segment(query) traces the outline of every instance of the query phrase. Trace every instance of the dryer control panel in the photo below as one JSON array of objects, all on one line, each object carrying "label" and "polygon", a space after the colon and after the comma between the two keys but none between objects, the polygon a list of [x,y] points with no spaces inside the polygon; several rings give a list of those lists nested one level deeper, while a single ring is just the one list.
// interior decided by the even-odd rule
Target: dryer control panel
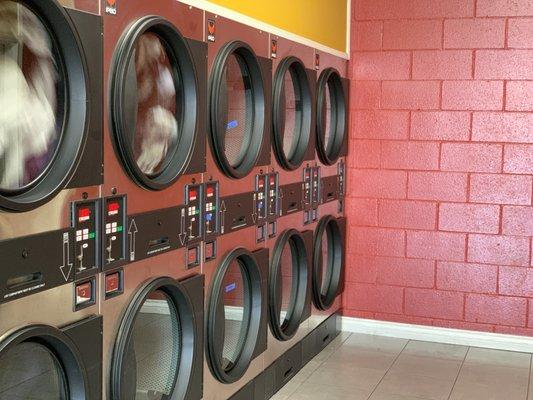
[{"label": "dryer control panel", "polygon": [[214,237],[218,234],[219,228],[219,223],[218,219],[219,211],[219,182],[209,182],[204,184],[204,207],[203,205],[204,213],[203,217],[204,225],[204,238],[209,239]]},{"label": "dryer control panel", "polygon": [[345,177],[346,179],[345,170],[345,164],[343,160],[341,160],[338,165],[338,191],[339,197],[344,197],[345,195]]},{"label": "dryer control panel", "polygon": [[201,239],[202,233],[202,201],[203,189],[201,184],[192,184],[185,187],[185,208],[186,222],[184,226],[182,225],[180,235],[186,234],[185,235],[186,242],[190,243]]},{"label": "dryer control panel", "polygon": [[100,229],[99,225],[100,219],[100,199],[86,200],[72,203],[71,214],[71,223],[74,230],[74,256],[73,258],[75,279],[88,276],[98,272],[99,264],[99,249]]},{"label": "dryer control panel", "polygon": [[313,167],[306,167],[303,171],[303,203],[306,210],[310,209],[312,205],[312,183]]},{"label": "dryer control panel", "polygon": [[102,258],[102,264],[105,271],[121,265],[126,262],[126,236],[127,232],[126,227],[126,196],[115,196],[109,197],[103,199],[103,206],[102,219],[103,223]]},{"label": "dryer control panel", "polygon": [[278,205],[278,197],[282,197],[284,193],[280,193],[279,188],[279,176],[277,172],[268,174],[268,200],[267,204],[268,210],[268,216],[269,220],[274,219],[278,216],[279,212]]},{"label": "dryer control panel", "polygon": [[320,202],[320,191],[321,178],[320,167],[316,166],[312,168],[312,208],[316,208],[319,206]]},{"label": "dryer control panel", "polygon": [[267,215],[267,203],[268,191],[267,174],[260,174],[256,176],[255,181],[254,203],[255,212],[257,215],[257,223],[261,223],[266,219]]}]

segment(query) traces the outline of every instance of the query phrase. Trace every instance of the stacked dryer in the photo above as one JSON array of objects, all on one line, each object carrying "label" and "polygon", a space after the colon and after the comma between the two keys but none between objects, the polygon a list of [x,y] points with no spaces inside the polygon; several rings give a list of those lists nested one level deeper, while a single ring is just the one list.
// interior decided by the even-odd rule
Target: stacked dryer
[{"label": "stacked dryer", "polygon": [[[102,322],[95,299],[95,276],[99,269],[97,210],[83,204],[87,199],[99,197],[98,186],[102,181],[102,154],[101,63],[102,59],[101,30],[98,2],[84,2],[83,6],[66,8],[53,0],[0,1],[0,256],[2,260],[0,298],[0,399],[47,398],[100,398],[101,384]],[[82,248],[88,257],[80,261],[77,256]]]},{"label": "stacked dryer", "polygon": [[268,201],[270,150],[270,105],[271,65],[267,50],[268,33],[205,12],[205,38],[208,44],[209,82],[209,142],[211,151],[207,156],[205,212],[212,213],[206,221],[205,240],[203,270],[206,276],[206,328],[205,345],[206,367],[204,373],[204,400],[227,399],[263,371],[267,336],[267,295],[268,251],[265,247],[266,239],[266,225],[269,215],[275,219],[275,198],[269,210]]},{"label": "stacked dryer", "polygon": [[311,222],[313,212],[312,189],[312,175],[315,170],[315,110],[316,72],[314,68],[314,49],[293,42],[284,38],[271,35],[270,40],[271,57],[273,61],[273,138],[271,170],[278,174],[279,188],[278,210],[275,230],[271,230],[268,241],[271,256],[269,276],[269,322],[270,328],[266,358],[266,367],[271,373],[275,390],[290,380],[299,370],[301,363],[301,350],[299,343],[308,333],[308,319],[310,315],[313,232],[305,226]]},{"label": "stacked dryer", "polygon": [[[320,170],[320,201],[319,214],[311,225],[315,229],[313,264],[313,304],[309,327],[316,330],[318,345],[327,344],[338,330],[335,318],[327,318],[340,311],[341,295],[344,285],[345,221],[344,215],[345,176],[345,157],[347,153],[348,129],[348,104],[349,82],[346,77],[347,71],[347,61],[329,54],[317,51],[315,55],[315,64],[318,71],[317,94],[317,116],[316,157]],[[311,343],[316,339],[311,338]]]},{"label": "stacked dryer", "polygon": [[141,1],[133,0],[124,3],[107,4],[104,20],[104,72],[108,78],[105,85],[106,123],[104,146],[105,178],[102,188],[102,243],[101,309],[104,316],[104,400],[139,399],[201,399],[203,372],[203,324],[204,278],[201,273],[200,260],[202,233],[202,174],[205,169],[205,151],[206,67],[207,48],[203,40],[203,11],[172,0]]}]

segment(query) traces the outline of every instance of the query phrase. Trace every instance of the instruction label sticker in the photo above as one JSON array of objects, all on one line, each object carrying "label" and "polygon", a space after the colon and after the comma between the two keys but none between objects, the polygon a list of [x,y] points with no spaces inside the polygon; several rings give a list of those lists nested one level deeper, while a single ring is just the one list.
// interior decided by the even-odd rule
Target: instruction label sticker
[{"label": "instruction label sticker", "polygon": [[207,40],[211,42],[215,42],[216,29],[215,20],[213,19],[208,19],[207,24]]}]

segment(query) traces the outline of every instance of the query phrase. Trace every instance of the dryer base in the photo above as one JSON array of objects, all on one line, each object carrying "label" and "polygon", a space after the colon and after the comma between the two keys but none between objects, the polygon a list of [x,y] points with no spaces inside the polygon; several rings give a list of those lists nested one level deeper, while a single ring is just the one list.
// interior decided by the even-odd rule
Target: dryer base
[{"label": "dryer base", "polygon": [[339,313],[334,313],[313,330],[298,343],[288,350],[238,392],[229,399],[232,400],[268,400],[275,394],[286,384],[310,361],[338,336],[340,332],[341,317]]}]

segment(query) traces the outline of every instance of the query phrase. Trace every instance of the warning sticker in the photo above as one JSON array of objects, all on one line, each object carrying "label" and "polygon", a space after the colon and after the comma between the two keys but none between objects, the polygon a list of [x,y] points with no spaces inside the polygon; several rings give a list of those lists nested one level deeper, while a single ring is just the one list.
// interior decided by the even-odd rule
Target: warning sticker
[{"label": "warning sticker", "polygon": [[278,46],[277,40],[273,39],[271,42],[271,58],[277,58],[277,54]]},{"label": "warning sticker", "polygon": [[214,19],[208,19],[207,24],[207,40],[211,42],[215,42],[216,27]]},{"label": "warning sticker", "polygon": [[106,0],[105,3],[105,13],[108,14],[113,15],[117,15],[117,0]]}]

